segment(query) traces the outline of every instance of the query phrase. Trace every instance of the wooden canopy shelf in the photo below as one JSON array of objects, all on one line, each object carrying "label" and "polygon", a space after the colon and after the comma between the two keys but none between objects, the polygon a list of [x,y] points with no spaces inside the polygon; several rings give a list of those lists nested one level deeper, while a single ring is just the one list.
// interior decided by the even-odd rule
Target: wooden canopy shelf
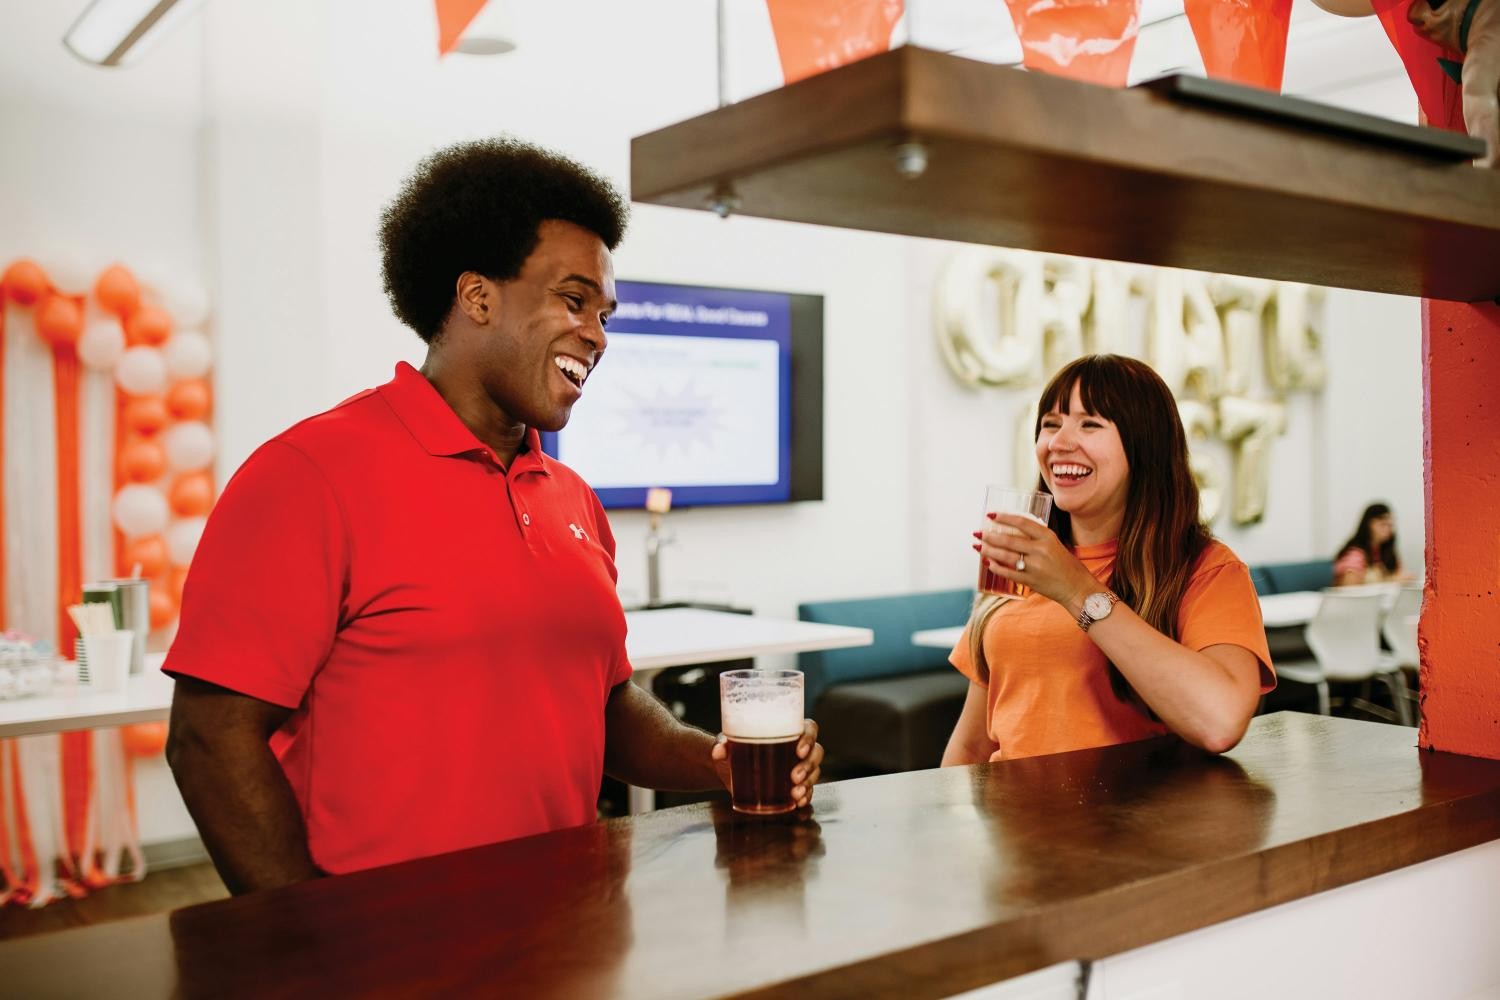
[{"label": "wooden canopy shelf", "polygon": [[[632,197],[642,202],[704,210],[726,194],[736,214],[1462,301],[1500,298],[1500,173],[1359,137],[1176,99],[1148,87],[1116,90],[905,46],[633,139]],[[897,169],[902,143],[920,143],[926,168],[912,178]]]}]

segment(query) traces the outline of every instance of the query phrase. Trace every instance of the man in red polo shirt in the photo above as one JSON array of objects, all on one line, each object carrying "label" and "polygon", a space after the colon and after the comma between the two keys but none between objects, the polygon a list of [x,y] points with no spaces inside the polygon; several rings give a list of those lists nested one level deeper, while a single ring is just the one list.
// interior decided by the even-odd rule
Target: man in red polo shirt
[{"label": "man in red polo shirt", "polygon": [[[630,681],[611,530],[596,496],[577,474],[541,452],[537,431],[562,429],[606,347],[605,324],[615,306],[611,252],[624,233],[626,206],[608,182],[563,157],[510,140],[490,140],[452,146],[425,161],[384,215],[381,232],[386,288],[396,315],[429,344],[422,371],[400,364],[391,381],[298,424],[259,448],[229,482],[205,529],[185,592],[180,630],[163,668],[177,678],[167,753],[180,789],[227,887],[238,893],[592,822],[602,772],[643,787],[713,789],[725,784],[724,752],[711,735],[684,725]],[[809,802],[823,756],[810,720],[798,745],[796,798]]]}]

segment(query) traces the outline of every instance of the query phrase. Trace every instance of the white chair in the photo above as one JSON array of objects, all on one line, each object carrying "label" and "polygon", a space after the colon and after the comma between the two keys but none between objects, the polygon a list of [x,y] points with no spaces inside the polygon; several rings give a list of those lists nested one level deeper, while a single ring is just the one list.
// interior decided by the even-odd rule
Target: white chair
[{"label": "white chair", "polygon": [[[1395,658],[1382,652],[1379,645],[1379,629],[1383,595],[1376,593],[1347,593],[1341,588],[1325,590],[1318,614],[1307,627],[1306,638],[1327,679],[1339,682],[1364,682],[1379,680],[1389,688],[1397,722],[1403,725],[1411,725],[1409,700],[1404,676]],[[1362,699],[1357,699],[1361,708],[1384,714],[1382,710]]]},{"label": "white chair", "polygon": [[1315,686],[1317,693],[1319,714],[1326,716],[1331,715],[1331,701],[1329,687],[1319,662],[1315,659],[1289,662],[1276,661],[1275,666],[1277,677]]},{"label": "white chair", "polygon": [[[1317,659],[1306,659],[1289,662],[1277,661],[1275,667],[1278,677],[1313,686],[1316,690],[1318,710],[1319,714],[1326,716],[1331,715],[1331,701],[1329,685],[1322,666]],[[1323,601],[1320,594],[1318,605],[1319,610],[1313,614],[1308,626],[1304,626],[1304,634],[1310,625],[1322,612]]]},{"label": "white chair", "polygon": [[[1318,612],[1306,628],[1306,640],[1315,660],[1276,665],[1278,674],[1289,679],[1314,685],[1318,691],[1320,714],[1330,714],[1329,681],[1366,683],[1378,679],[1390,689],[1395,721],[1403,725],[1411,725],[1409,699],[1404,676],[1395,658],[1382,652],[1379,645],[1382,594],[1375,592],[1349,592],[1350,588],[1331,588],[1324,591]],[[1389,715],[1385,710],[1362,698],[1353,700],[1358,706],[1375,714]]]},{"label": "white chair", "polygon": [[[1382,620],[1381,631],[1387,645],[1392,650],[1391,657],[1404,674],[1405,670],[1419,671],[1420,655],[1418,644],[1418,623],[1423,597],[1423,586],[1419,583],[1403,585]],[[1420,704],[1416,692],[1408,690],[1408,694],[1415,712],[1420,713]]]},{"label": "white chair", "polygon": [[1382,622],[1381,631],[1398,666],[1416,670],[1419,666],[1419,651],[1417,643],[1417,630],[1413,620],[1420,615],[1423,594],[1421,584],[1408,584],[1401,588]]}]

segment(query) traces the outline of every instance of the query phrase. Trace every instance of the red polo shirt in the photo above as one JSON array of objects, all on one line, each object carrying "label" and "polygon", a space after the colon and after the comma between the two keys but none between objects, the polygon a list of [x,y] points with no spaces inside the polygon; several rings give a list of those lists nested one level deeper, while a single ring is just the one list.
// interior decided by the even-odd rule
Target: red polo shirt
[{"label": "red polo shirt", "polygon": [[542,453],[535,430],[509,469],[503,468],[417,370],[401,363],[393,380],[291,428],[256,451],[232,478],[207,523],[184,593],[180,629],[163,668],[296,710],[271,742],[305,815],[312,858],[323,870],[339,873],[592,822],[602,772],[605,701],[612,687],[629,678],[623,612],[615,591],[614,540],[597,497],[576,473]]}]

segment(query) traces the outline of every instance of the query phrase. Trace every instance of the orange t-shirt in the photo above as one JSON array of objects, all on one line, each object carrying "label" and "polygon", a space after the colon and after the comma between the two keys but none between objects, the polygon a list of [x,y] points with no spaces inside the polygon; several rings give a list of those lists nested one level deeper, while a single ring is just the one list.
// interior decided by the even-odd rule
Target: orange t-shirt
[{"label": "orange t-shirt", "polygon": [[[990,760],[1022,757],[1131,742],[1168,733],[1168,728],[1134,705],[1120,700],[1110,686],[1107,658],[1062,605],[1035,592],[1024,599],[1008,601],[990,617],[981,641],[990,673],[988,688],[988,735],[999,747]],[[1198,562],[1179,608],[1177,641],[1195,651],[1219,644],[1235,644],[1252,652],[1260,661],[1262,694],[1276,685],[1256,593],[1247,568],[1226,545],[1212,541]],[[1117,541],[1078,547],[1073,552],[1096,578],[1107,583],[1113,567]],[[973,682],[982,683],[969,654],[969,631],[967,627],[949,661]]]}]

